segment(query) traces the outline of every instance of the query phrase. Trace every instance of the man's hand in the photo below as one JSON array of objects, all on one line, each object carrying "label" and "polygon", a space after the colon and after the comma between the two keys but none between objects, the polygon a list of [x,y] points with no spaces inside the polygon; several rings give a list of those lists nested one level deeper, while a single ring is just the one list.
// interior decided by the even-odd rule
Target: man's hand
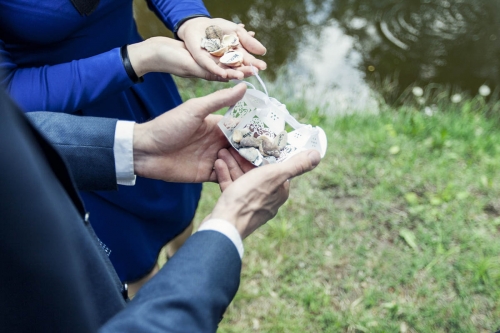
[{"label": "man's hand", "polygon": [[237,179],[246,173],[255,168],[253,164],[241,156],[234,148],[230,148],[229,150],[225,149],[221,149],[218,153],[218,159],[215,163],[214,167],[217,175],[217,180],[219,184],[220,188],[222,192],[232,184]]},{"label": "man's hand", "polygon": [[[264,61],[256,59],[252,54],[265,55],[266,49],[258,40],[254,38],[254,33],[246,31],[243,24],[237,24],[220,18],[212,19],[204,17],[200,17],[191,19],[182,24],[177,33],[180,39],[184,41],[187,49],[200,67],[213,74],[224,79],[242,79],[246,76],[252,75],[250,64],[263,71],[267,66]],[[232,69],[219,63],[219,57],[215,57],[211,55],[205,50],[200,47],[201,40],[205,35],[206,28],[212,25],[216,25],[220,27],[226,35],[232,34],[236,34],[240,41],[237,51],[243,53],[244,57],[243,64],[244,66]]]},{"label": "man's hand", "polygon": [[[288,198],[289,188],[289,180],[315,168],[320,162],[320,154],[315,150],[310,150],[298,154],[281,163],[268,165],[253,169],[245,174],[231,173],[229,166],[222,159],[218,160],[215,165],[215,170],[219,179],[224,179],[225,189],[212,212],[209,218],[219,218],[233,223],[243,239],[276,215],[279,208]],[[231,183],[228,179],[234,177],[238,179]]]},{"label": "man's hand", "polygon": [[217,176],[213,168],[219,151],[230,145],[217,124],[221,117],[210,114],[224,107],[236,104],[243,96],[246,90],[246,84],[240,84],[232,88],[222,90],[201,98],[192,99],[149,122],[142,124],[136,124],[134,128],[134,169],[136,174],[140,176],[172,182],[196,182],[217,181]]}]

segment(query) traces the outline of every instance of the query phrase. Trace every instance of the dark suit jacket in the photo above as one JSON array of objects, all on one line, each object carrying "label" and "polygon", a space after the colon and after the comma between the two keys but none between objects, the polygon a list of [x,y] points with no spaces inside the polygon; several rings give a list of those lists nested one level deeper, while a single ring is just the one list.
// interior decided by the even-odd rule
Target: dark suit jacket
[{"label": "dark suit jacket", "polygon": [[74,187],[74,183],[89,189],[107,189],[116,187],[112,150],[115,121],[65,115],[63,119],[55,118],[53,114],[41,113],[31,118],[59,148],[74,173],[74,181],[60,156],[41,134],[29,123],[4,92],[0,90],[0,185],[0,314],[0,324],[4,332],[94,332],[100,329],[104,332],[214,332],[219,321],[238,288],[241,263],[236,249],[229,239],[217,232],[205,231],[194,234],[153,280],[143,287],[134,300],[127,305],[122,294],[122,286],[105,253],[86,218],[86,212]]}]

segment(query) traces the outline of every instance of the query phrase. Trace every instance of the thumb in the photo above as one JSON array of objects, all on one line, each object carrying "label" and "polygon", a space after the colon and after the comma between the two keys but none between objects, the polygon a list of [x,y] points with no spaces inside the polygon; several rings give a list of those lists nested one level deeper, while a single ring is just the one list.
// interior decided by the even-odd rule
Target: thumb
[{"label": "thumb", "polygon": [[297,154],[284,162],[277,164],[273,164],[268,167],[271,168],[275,168],[271,174],[275,174],[269,179],[275,186],[279,186],[287,180],[303,174],[312,170],[318,165],[321,159],[320,153],[315,150],[308,150]]},{"label": "thumb", "polygon": [[250,53],[258,55],[265,55],[267,52],[266,48],[256,39],[251,35],[249,33],[244,27],[239,26],[237,29],[237,33],[240,40],[240,42],[244,48],[250,52]]},{"label": "thumb", "polygon": [[217,91],[213,93],[203,97],[192,99],[186,102],[188,104],[186,108],[192,116],[203,119],[210,114],[215,112],[225,107],[231,106],[235,104],[242,99],[246,91],[246,86],[243,82],[233,87]]}]

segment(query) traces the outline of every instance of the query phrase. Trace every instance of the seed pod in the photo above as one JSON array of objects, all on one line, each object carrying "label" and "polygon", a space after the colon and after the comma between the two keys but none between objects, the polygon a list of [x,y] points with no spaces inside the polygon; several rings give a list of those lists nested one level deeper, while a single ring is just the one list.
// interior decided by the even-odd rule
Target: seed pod
[{"label": "seed pod", "polygon": [[221,49],[221,44],[219,40],[217,39],[211,39],[203,38],[201,42],[201,47],[205,49],[209,52],[213,52],[218,50]]},{"label": "seed pod", "polygon": [[253,137],[249,136],[241,139],[240,144],[243,147],[253,147],[257,148],[260,146],[261,140],[257,139]]},{"label": "seed pod", "polygon": [[274,142],[277,146],[279,150],[283,149],[286,146],[287,142],[287,133],[286,131],[282,131],[275,137]]},{"label": "seed pod", "polygon": [[235,129],[232,135],[232,140],[237,143],[241,143],[240,142],[243,137],[242,131],[239,129]]},{"label": "seed pod", "polygon": [[241,145],[240,147],[240,144],[231,139],[231,142],[235,149],[240,149]]},{"label": "seed pod", "polygon": [[240,129],[235,129],[232,135],[232,140],[237,143],[241,143],[240,142],[243,138],[248,137],[251,135],[250,130],[247,128],[244,128]]},{"label": "seed pod", "polygon": [[230,67],[237,67],[241,65],[243,60],[243,54],[239,52],[235,51],[228,51],[220,58],[220,62]]},{"label": "seed pod", "polygon": [[220,57],[224,55],[229,49],[229,47],[225,46],[224,46],[219,49],[209,53],[211,54],[211,55]]},{"label": "seed pod", "polygon": [[250,130],[251,129],[245,128],[244,128],[240,129],[240,130],[242,134],[243,138],[251,136],[252,134]]},{"label": "seed pod", "polygon": [[236,48],[240,43],[239,44],[239,39],[236,34],[232,34],[230,35],[224,35],[223,39],[222,40],[222,44],[223,46],[227,46],[231,48]]},{"label": "seed pod", "polygon": [[277,158],[279,158],[280,154],[278,147],[269,137],[263,135],[257,138],[261,140],[261,144],[259,147],[260,152],[265,156],[273,156]]},{"label": "seed pod", "polygon": [[262,164],[263,160],[262,156],[257,149],[253,148],[242,148],[237,152],[246,159],[255,165],[260,166],[258,165]]},{"label": "seed pod", "polygon": [[208,27],[207,27],[205,32],[206,34],[206,38],[211,39],[217,39],[220,41],[222,40],[224,35],[223,34],[222,30],[219,26],[213,25]]}]

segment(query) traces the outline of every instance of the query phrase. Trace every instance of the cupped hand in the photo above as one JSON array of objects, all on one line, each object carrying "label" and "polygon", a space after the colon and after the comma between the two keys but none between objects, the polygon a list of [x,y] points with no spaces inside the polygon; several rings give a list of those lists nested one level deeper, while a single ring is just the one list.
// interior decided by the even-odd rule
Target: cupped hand
[{"label": "cupped hand", "polygon": [[216,162],[215,170],[219,179],[224,179],[225,188],[210,216],[212,218],[220,218],[234,224],[243,239],[277,214],[279,208],[287,200],[289,192],[289,180],[315,168],[320,162],[320,154],[315,150],[309,150],[298,154],[283,162],[264,166],[253,169],[244,174],[240,174],[234,182],[228,181],[229,166],[221,159]]},{"label": "cupped hand", "polygon": [[214,167],[216,172],[217,178],[221,191],[223,191],[230,186],[233,182],[246,173],[255,168],[253,164],[241,156],[235,149],[231,147],[230,149],[221,149],[218,153],[218,159],[215,163]]},{"label": "cupped hand", "polygon": [[200,78],[211,81],[229,81],[209,71],[200,66],[193,58],[183,42],[175,40],[171,38],[163,37],[153,37],[141,42],[134,44],[128,45],[128,51],[131,64],[138,78],[150,72],[158,72],[169,73],[180,77],[191,78]]},{"label": "cupped hand", "polygon": [[210,114],[224,107],[236,104],[243,96],[246,90],[246,84],[240,84],[232,88],[221,90],[207,96],[190,100],[149,122],[142,124],[136,124],[134,128],[134,169],[136,174],[140,176],[172,182],[196,182],[217,181],[217,176],[213,168],[218,156],[218,151],[230,145],[217,124],[222,117]]},{"label": "cupped hand", "polygon": [[[216,76],[226,79],[242,79],[253,74],[250,64],[263,71],[267,66],[265,62],[254,57],[252,54],[261,55],[265,55],[266,49],[254,36],[254,32],[249,32],[245,29],[243,24],[237,24],[224,19],[218,18],[213,19],[205,17],[197,17],[189,20],[182,24],[177,33],[180,39],[184,41],[187,49],[199,66]],[[236,50],[244,54],[243,66],[235,68],[231,68],[219,63],[219,57],[215,57],[200,47],[200,42],[205,36],[205,29],[213,24],[219,26],[225,35],[236,34],[240,40],[240,44]]]}]

